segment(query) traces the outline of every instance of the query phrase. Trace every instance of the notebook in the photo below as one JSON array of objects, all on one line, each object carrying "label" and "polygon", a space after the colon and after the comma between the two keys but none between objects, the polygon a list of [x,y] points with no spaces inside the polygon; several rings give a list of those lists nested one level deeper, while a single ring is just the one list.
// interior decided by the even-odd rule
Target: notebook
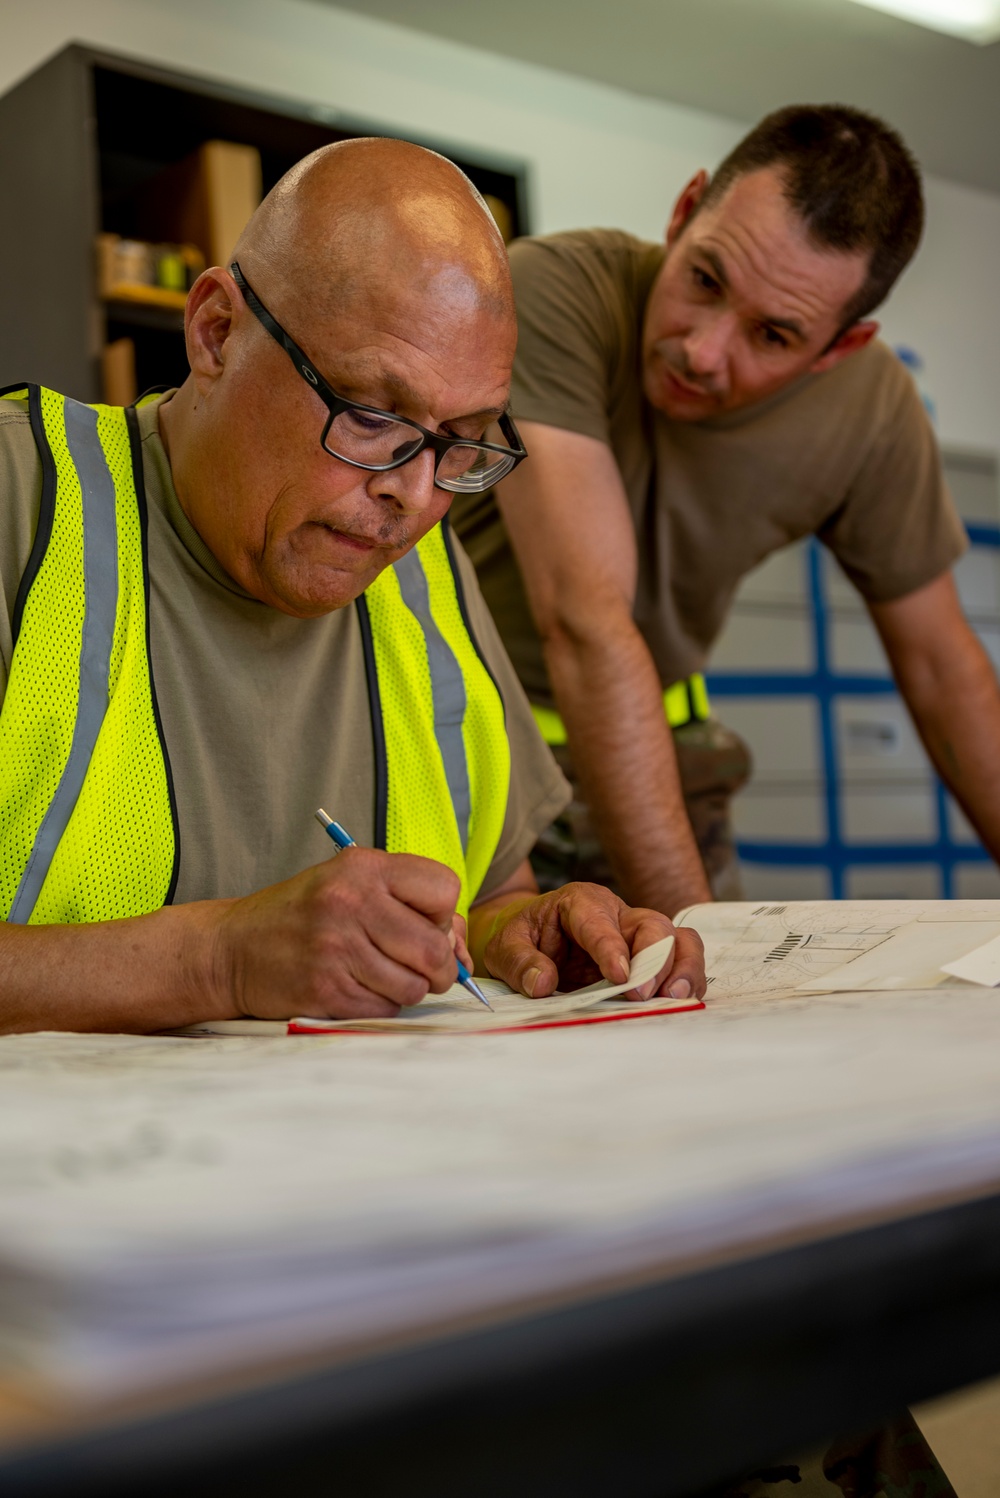
[{"label": "notebook", "polygon": [[296,1018],[289,1020],[240,1019],[199,1023],[171,1033],[190,1035],[299,1035],[359,1032],[404,1033],[470,1033],[503,1032],[611,1022],[702,1009],[703,1003],[697,998],[674,999],[659,997],[645,1001],[623,1000],[619,996],[655,976],[668,961],[675,941],[671,935],[645,949],[632,960],[628,981],[614,986],[601,980],[580,989],[536,1000],[527,998],[496,979],[476,979],[494,1008],[492,1014],[458,983],[442,995],[430,995],[418,1005],[401,1009],[397,1017],[358,1020]]}]

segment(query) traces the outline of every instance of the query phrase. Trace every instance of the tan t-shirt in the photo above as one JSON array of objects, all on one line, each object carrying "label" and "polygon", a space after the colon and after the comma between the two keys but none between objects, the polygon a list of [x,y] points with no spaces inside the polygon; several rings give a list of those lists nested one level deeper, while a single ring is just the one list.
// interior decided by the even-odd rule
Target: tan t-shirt
[{"label": "tan t-shirt", "polygon": [[[876,342],[828,372],[802,380],[749,409],[694,423],[674,422],[645,402],[641,382],[641,332],[647,299],[663,258],[663,248],[618,231],[590,230],[517,241],[510,250],[520,330],[512,393],[512,412],[518,417],[597,438],[611,447],[623,480],[639,543],[639,579],[634,614],[665,685],[703,667],[740,580],[767,555],[809,533],[820,535],[867,601],[900,598],[944,572],[966,548],[965,533],[944,485],[935,440],[912,380],[888,348]],[[514,559],[494,498],[490,495],[460,500],[452,517],[479,574],[481,586],[530,698],[551,703],[543,659]]]},{"label": "tan t-shirt", "polygon": [[[157,403],[140,408],[139,417],[149,518],[150,626],[153,673],[177,797],[180,851],[177,902],[244,894],[292,875],[330,855],[330,842],[312,815],[322,804],[364,845],[374,839],[374,776],[370,711],[356,610],[352,606],[317,619],[295,620],[249,597],[221,568],[180,509],[158,428]],[[457,549],[473,629],[504,699],[512,760],[511,788],[501,840],[481,892],[484,896],[504,882],[527,855],[539,833],[565,805],[569,790],[542,741],[479,591],[468,559]],[[11,624],[17,589],[33,543],[41,493],[41,469],[25,406],[0,404],[0,707],[12,658]]]}]

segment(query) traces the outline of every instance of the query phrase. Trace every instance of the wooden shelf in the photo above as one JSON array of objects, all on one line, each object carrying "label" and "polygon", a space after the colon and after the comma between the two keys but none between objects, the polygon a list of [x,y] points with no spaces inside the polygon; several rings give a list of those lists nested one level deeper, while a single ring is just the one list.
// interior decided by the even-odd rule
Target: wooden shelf
[{"label": "wooden shelf", "polygon": [[129,301],[145,307],[168,307],[183,312],[187,299],[187,291],[172,291],[166,286],[147,286],[135,285],[131,282],[123,282],[117,286],[112,286],[111,291],[105,292],[105,301]]},{"label": "wooden shelf", "polygon": [[104,296],[106,302],[137,304],[184,311],[188,292],[154,286],[129,283],[121,283],[113,286]]}]

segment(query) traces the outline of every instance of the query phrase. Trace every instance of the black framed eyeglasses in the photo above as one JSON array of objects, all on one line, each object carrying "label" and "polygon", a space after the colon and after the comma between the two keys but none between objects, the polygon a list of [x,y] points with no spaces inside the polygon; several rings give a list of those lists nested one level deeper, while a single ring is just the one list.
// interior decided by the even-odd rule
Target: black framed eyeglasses
[{"label": "black framed eyeglasses", "polygon": [[512,418],[504,412],[492,425],[503,441],[474,441],[435,434],[414,421],[380,409],[352,402],[336,393],[305,354],[262,303],[235,262],[229,268],[251,311],[289,356],[299,374],[319,396],[330,412],[320,438],[326,453],[353,466],[373,472],[385,472],[402,466],[430,447],[436,456],[434,479],[436,487],[455,493],[477,493],[487,490],[512,471],[527,455]]}]

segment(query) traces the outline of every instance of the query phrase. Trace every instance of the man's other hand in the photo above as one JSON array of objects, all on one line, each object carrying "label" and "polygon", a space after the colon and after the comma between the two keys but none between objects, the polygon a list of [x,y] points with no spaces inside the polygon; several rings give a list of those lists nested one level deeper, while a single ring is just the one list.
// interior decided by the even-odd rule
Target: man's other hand
[{"label": "man's other hand", "polygon": [[454,922],[460,887],[458,877],[444,865],[425,858],[352,847],[331,860],[307,870],[285,882],[229,903],[221,918],[216,949],[215,980],[219,999],[237,1013],[263,1018],[309,1017],[351,1018],[392,1017],[403,1007],[418,1004],[428,992],[443,993],[456,979],[456,949],[465,950]]},{"label": "man's other hand", "polygon": [[634,998],[703,996],[706,988],[703,945],[695,930],[674,927],[668,918],[654,910],[630,907],[603,886],[573,882],[551,892],[528,899],[498,913],[484,954],[488,971],[519,991],[533,998],[547,997],[557,989],[568,991],[601,979],[617,984],[626,980],[632,956],[671,934],[676,940],[669,962],[659,975],[626,996]]}]

